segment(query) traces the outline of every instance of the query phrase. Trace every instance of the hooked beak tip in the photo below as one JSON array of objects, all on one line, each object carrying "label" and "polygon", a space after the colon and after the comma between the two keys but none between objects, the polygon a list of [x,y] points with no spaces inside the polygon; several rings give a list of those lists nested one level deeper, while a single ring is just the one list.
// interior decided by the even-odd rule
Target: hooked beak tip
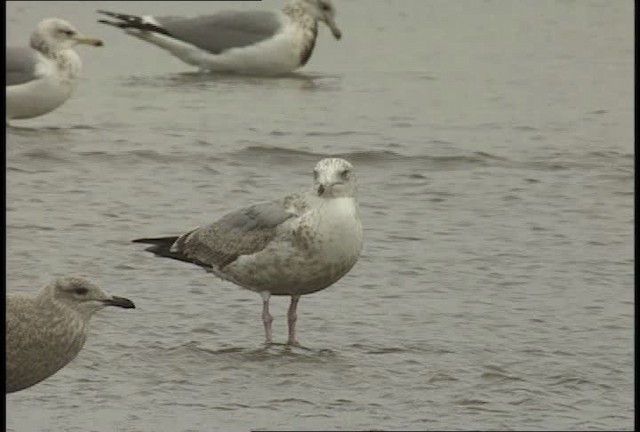
[{"label": "hooked beak tip", "polygon": [[123,308],[136,308],[135,304],[130,300],[126,298],[122,297],[114,296],[110,299],[108,299],[104,301],[105,304],[109,306],[117,306]]},{"label": "hooked beak tip", "polygon": [[324,21],[325,23],[329,28],[332,34],[336,40],[340,40],[342,36],[342,32],[331,18],[326,18]]}]

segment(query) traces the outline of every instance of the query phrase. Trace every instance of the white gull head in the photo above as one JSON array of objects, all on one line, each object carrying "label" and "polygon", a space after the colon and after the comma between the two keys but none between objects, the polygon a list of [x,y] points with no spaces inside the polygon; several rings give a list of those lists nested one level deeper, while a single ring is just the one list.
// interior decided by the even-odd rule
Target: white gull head
[{"label": "white gull head", "polygon": [[81,34],[67,21],[57,18],[46,18],[37,25],[31,36],[30,43],[31,47],[45,54],[52,54],[58,51],[69,49],[78,44],[84,44],[94,46],[103,46],[102,40],[86,37]]},{"label": "white gull head", "polygon": [[353,165],[344,159],[338,158],[326,158],[318,162],[314,169],[314,189],[318,195],[323,198],[327,198],[350,197],[355,198],[357,191],[357,187],[356,178]]}]

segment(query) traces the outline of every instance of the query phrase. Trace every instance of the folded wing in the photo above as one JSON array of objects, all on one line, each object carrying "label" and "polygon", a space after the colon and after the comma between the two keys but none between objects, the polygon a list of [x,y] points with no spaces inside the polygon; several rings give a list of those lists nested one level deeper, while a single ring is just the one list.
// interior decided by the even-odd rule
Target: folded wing
[{"label": "folded wing", "polygon": [[206,268],[217,268],[221,269],[233,262],[240,256],[254,254],[264,249],[278,235],[278,227],[296,215],[284,209],[282,202],[268,202],[254,205],[228,214],[212,224],[196,229],[178,237],[171,237],[140,239],[134,240],[134,242],[154,244],[146,249],[156,255],[193,263]]},{"label": "folded wing", "polygon": [[34,50],[28,47],[6,47],[6,86],[23,84],[39,78],[36,70],[36,66],[38,62],[38,56]]}]

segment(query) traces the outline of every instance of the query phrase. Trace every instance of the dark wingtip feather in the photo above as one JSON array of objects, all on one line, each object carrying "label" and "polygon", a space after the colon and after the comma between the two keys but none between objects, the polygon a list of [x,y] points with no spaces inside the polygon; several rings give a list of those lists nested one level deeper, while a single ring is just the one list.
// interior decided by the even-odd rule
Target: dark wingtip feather
[{"label": "dark wingtip feather", "polygon": [[169,36],[173,36],[168,31],[163,28],[149,22],[145,22],[143,18],[139,16],[119,13],[112,12],[104,10],[97,10],[98,13],[120,20],[120,22],[105,20],[104,19],[98,20],[98,22],[123,29],[132,28],[141,30],[154,32]]},{"label": "dark wingtip feather", "polygon": [[152,244],[144,250],[161,257],[173,259],[197,265],[206,268],[211,268],[211,265],[188,257],[180,253],[172,251],[171,249],[173,245],[179,237],[177,236],[169,236],[171,237],[153,238],[141,238],[132,240],[133,243],[139,243]]},{"label": "dark wingtip feather", "polygon": [[154,244],[158,244],[165,243],[170,241],[174,241],[179,237],[175,236],[169,236],[171,237],[151,238],[140,238],[132,240],[133,243],[141,243]]},{"label": "dark wingtip feather", "polygon": [[144,249],[155,254],[168,257],[172,257],[173,253],[170,251],[172,244],[179,238],[176,236],[169,236],[171,237],[153,238],[141,238],[132,240],[133,243],[141,243],[150,244],[154,245]]},{"label": "dark wingtip feather", "polygon": [[119,23],[103,19],[100,19],[96,22],[119,28],[121,28],[124,26],[120,23]]}]

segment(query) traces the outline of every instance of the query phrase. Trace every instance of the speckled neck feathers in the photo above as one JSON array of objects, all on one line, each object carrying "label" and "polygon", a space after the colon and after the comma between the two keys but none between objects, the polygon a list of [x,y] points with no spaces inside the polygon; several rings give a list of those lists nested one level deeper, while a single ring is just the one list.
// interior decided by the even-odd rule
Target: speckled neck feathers
[{"label": "speckled neck feathers", "polygon": [[304,8],[297,4],[287,5],[283,10],[283,13],[289,17],[293,23],[297,24],[303,34],[303,41],[301,45],[300,58],[300,66],[304,66],[308,61],[312,55],[316,40],[318,31],[317,19],[311,16]]},{"label": "speckled neck feathers", "polygon": [[40,52],[47,57],[53,58],[54,51],[51,45],[38,33],[33,33],[30,39],[30,46],[34,49]]}]

